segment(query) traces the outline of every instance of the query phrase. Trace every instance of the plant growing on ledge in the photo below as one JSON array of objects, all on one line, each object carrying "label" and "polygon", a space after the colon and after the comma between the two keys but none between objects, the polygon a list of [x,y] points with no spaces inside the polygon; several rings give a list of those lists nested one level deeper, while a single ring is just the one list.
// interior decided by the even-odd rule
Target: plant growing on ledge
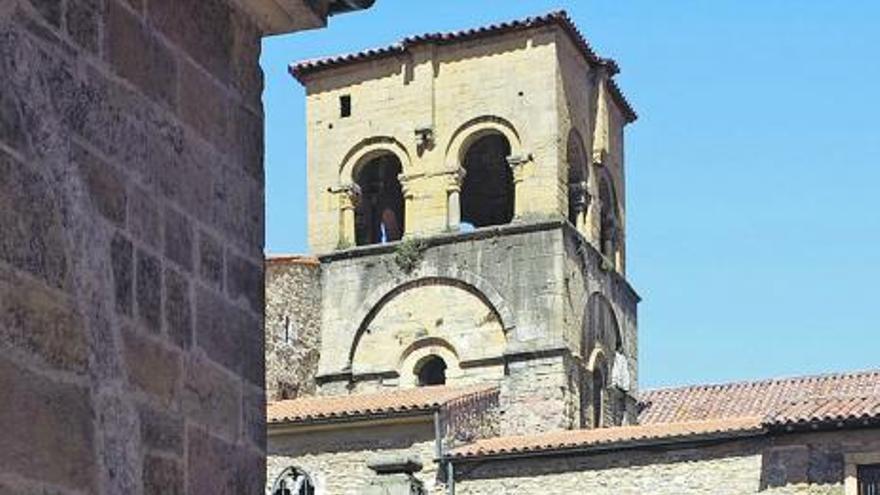
[{"label": "plant growing on ledge", "polygon": [[395,252],[395,263],[403,272],[408,274],[415,270],[420,265],[423,258],[423,252],[427,249],[427,245],[423,240],[416,238],[406,238],[397,245]]}]

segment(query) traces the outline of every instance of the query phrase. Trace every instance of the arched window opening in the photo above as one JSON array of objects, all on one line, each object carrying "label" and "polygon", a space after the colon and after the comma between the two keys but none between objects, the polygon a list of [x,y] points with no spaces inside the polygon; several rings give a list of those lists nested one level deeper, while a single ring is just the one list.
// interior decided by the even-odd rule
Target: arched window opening
[{"label": "arched window opening", "polygon": [[466,171],[461,191],[461,221],[477,227],[506,224],[514,218],[514,191],[513,174],[507,160],[511,150],[509,141],[502,134],[489,134],[478,139],[468,148],[464,158],[463,167]]},{"label": "arched window opening", "polygon": [[567,146],[568,190],[568,220],[572,225],[577,226],[580,224],[579,220],[586,210],[588,205],[589,199],[587,187],[587,167],[586,156],[582,142],[581,135],[573,128],[569,134]]},{"label": "arched window opening", "polygon": [[401,185],[398,178],[402,170],[401,161],[394,155],[389,153],[376,157],[361,167],[356,173],[355,181],[361,190],[355,217],[355,236],[357,245],[369,245],[396,241],[401,239],[404,229],[404,199]]},{"label": "arched window opening", "polygon": [[304,471],[297,468],[287,468],[281,474],[274,483],[271,491],[272,495],[315,495],[315,487],[309,475]]},{"label": "arched window opening", "polygon": [[447,366],[444,360],[437,356],[432,355],[426,358],[418,367],[416,371],[419,386],[445,385],[446,381],[446,372]]},{"label": "arched window opening", "polygon": [[612,181],[609,177],[604,176],[600,179],[599,186],[599,192],[601,204],[600,223],[600,249],[603,255],[613,260],[618,249],[619,233],[619,225],[617,211],[617,201]]},{"label": "arched window opening", "polygon": [[583,329],[582,354],[588,357],[597,345],[601,345],[606,352],[612,351],[623,353],[623,342],[618,322],[612,306],[605,296],[598,292],[594,292],[590,297],[587,303]]},{"label": "arched window opening", "polygon": [[602,426],[603,412],[605,405],[605,389],[606,383],[604,367],[598,365],[593,372],[592,381],[592,411],[593,415],[592,422],[594,428],[599,428]]}]

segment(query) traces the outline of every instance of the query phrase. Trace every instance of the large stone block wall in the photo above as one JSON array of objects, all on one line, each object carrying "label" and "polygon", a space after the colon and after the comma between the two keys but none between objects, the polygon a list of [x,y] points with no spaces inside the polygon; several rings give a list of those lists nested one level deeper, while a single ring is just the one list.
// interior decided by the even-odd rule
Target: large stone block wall
[{"label": "large stone block wall", "polygon": [[320,350],[321,291],[320,278],[321,267],[317,259],[305,257],[274,257],[266,260],[266,307],[265,311],[266,373],[267,396],[271,400],[290,399],[314,394],[316,390],[315,378]]},{"label": "large stone block wall", "polygon": [[739,440],[729,440],[713,444],[698,444],[616,452],[489,461],[456,466],[456,493],[462,495],[498,495],[534,492],[560,494],[577,493],[614,494],[702,495],[707,493],[738,495],[761,493],[769,495],[843,495],[847,456],[851,454],[880,453],[880,433],[876,430],[794,434]]},{"label": "large stone block wall", "polygon": [[222,0],[5,0],[0,3],[0,406],[0,424],[4,425],[0,451],[0,493],[104,494],[257,493],[264,484],[265,421],[262,328],[263,246],[262,75],[258,65],[260,33],[247,17]]}]

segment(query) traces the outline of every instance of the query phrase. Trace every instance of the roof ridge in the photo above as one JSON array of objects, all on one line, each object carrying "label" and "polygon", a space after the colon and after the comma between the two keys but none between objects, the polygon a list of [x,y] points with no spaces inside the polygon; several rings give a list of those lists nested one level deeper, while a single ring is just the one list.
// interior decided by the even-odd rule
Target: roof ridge
[{"label": "roof ridge", "polygon": [[660,387],[642,391],[641,395],[647,395],[670,392],[678,392],[688,390],[706,390],[716,388],[731,388],[743,386],[749,386],[762,385],[776,383],[788,383],[859,377],[875,375],[880,375],[880,369],[869,369],[839,372],[833,372],[805,375],[795,375],[783,376],[754,380],[740,380],[728,382],[720,382],[704,384],[677,386]]}]

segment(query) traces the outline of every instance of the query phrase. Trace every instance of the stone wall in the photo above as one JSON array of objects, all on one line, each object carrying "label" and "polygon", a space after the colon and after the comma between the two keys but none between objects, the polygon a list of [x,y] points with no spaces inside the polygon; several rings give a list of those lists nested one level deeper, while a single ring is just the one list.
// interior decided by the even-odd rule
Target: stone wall
[{"label": "stone wall", "polygon": [[579,455],[565,455],[486,461],[470,464],[456,464],[456,493],[460,495],[497,495],[527,493],[554,493],[637,494],[702,495],[707,493],[738,495],[757,493],[772,495],[844,495],[845,460],[848,454],[871,452],[880,454],[880,429],[858,431],[794,434],[710,443]]},{"label": "stone wall", "polygon": [[320,350],[320,326],[321,304],[320,265],[317,259],[305,257],[270,257],[266,263],[266,307],[265,311],[266,373],[267,394],[270,400],[290,399],[314,394],[316,389],[315,378]]},{"label": "stone wall", "polygon": [[436,449],[432,416],[419,417],[408,422],[384,425],[359,423],[333,429],[316,430],[311,432],[270,434],[267,465],[269,486],[286,467],[297,467],[307,472],[315,483],[319,493],[329,495],[360,495],[377,475],[367,464],[373,460],[396,456],[414,458],[422,463],[423,470],[415,474],[431,493],[440,491],[437,475],[437,465],[434,461]]},{"label": "stone wall", "polygon": [[6,0],[0,3],[0,402],[0,424],[4,425],[0,453],[0,493],[104,494],[257,493],[264,483],[264,374],[262,334],[263,185],[260,32],[247,16],[220,0]]}]

